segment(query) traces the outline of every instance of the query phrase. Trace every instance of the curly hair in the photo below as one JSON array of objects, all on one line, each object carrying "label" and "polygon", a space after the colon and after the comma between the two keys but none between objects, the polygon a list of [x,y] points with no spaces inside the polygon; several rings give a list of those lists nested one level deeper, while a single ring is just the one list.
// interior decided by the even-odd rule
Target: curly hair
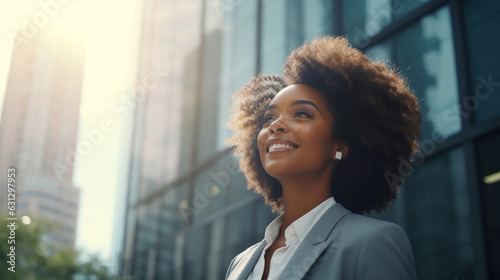
[{"label": "curly hair", "polygon": [[[237,130],[235,136],[228,140],[227,144],[235,147],[234,153],[241,154],[240,167],[249,183],[249,187],[262,194],[268,204],[272,206],[275,212],[282,208],[282,191],[280,183],[266,173],[260,160],[256,139],[262,125],[263,110],[279,90],[288,84],[304,84],[312,87],[322,93],[335,120],[335,125],[332,129],[332,139],[345,142],[349,150],[349,155],[336,164],[332,176],[330,191],[335,200],[351,211],[357,213],[366,213],[385,210],[396,197],[403,180],[388,180],[387,174],[399,174],[398,169],[402,159],[411,162],[412,154],[418,150],[421,117],[417,100],[408,87],[405,79],[395,70],[390,69],[382,62],[374,62],[358,50],[351,47],[345,38],[328,36],[319,38],[291,52],[285,63],[283,80],[276,76],[270,77],[258,76],[234,95],[240,99],[234,105],[232,109],[235,114],[228,124],[230,128]],[[263,83],[273,80],[274,85]]]},{"label": "curly hair", "polygon": [[278,180],[267,174],[262,164],[259,154],[257,143],[257,138],[263,124],[263,117],[265,108],[279,91],[287,86],[282,77],[273,75],[264,75],[260,74],[253,78],[244,86],[233,95],[234,103],[230,110],[232,114],[227,124],[228,128],[237,131],[234,135],[226,141],[226,145],[234,147],[233,152],[237,155],[241,155],[239,163],[239,168],[244,174],[248,184],[248,188],[263,195],[266,203],[272,207],[274,211],[278,211],[281,207],[282,188]]}]

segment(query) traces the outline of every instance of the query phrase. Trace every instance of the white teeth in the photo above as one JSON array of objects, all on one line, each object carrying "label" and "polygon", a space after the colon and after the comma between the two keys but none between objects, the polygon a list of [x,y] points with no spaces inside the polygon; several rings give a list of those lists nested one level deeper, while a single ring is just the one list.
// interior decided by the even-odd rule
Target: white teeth
[{"label": "white teeth", "polygon": [[270,146],[269,151],[271,151],[277,149],[288,149],[290,150],[295,148],[291,146],[286,144],[274,144]]}]

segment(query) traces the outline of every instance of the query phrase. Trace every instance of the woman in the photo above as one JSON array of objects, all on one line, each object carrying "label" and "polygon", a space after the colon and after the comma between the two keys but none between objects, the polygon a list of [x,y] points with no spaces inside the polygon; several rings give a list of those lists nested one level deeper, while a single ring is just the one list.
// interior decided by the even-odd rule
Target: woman
[{"label": "woman", "polygon": [[403,78],[380,62],[372,62],[358,50],[351,48],[344,37],[322,37],[292,52],[286,60],[284,78],[273,76],[258,76],[234,95],[238,99],[233,107],[234,114],[228,125],[237,132],[228,142],[241,157],[240,168],[244,173],[251,189],[263,195],[267,203],[282,214],[267,227],[264,240],[235,257],[229,267],[226,279],[398,279],[416,279],[411,247],[404,231],[398,225],[362,216],[367,212],[385,210],[396,197],[402,179],[397,174],[401,156],[411,162],[411,154],[418,150],[417,141],[420,136],[420,115],[416,98],[411,94]]}]

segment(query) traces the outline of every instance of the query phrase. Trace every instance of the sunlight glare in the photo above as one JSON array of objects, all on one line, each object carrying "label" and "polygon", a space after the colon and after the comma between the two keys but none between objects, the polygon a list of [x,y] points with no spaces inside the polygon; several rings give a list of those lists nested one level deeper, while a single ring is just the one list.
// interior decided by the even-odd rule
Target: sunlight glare
[{"label": "sunlight glare", "polygon": [[[61,1],[60,6],[54,6],[49,10],[41,6],[58,1],[20,0],[1,0],[0,5],[0,48],[0,109],[2,106],[13,46],[13,38],[28,24],[36,25],[36,17],[44,23],[34,27],[35,32],[63,32],[84,43],[85,52],[84,71],[82,83],[79,130],[93,130],[102,119],[115,117],[111,109],[111,104],[134,85],[136,68],[138,57],[138,44],[143,2],[132,0],[107,0],[103,1],[81,0]],[[114,133],[108,135],[102,145],[95,148],[91,156],[87,157],[75,172],[75,185],[83,190],[80,199],[80,211],[78,220],[77,247],[100,253],[105,258],[110,256],[116,182],[117,174],[122,126],[126,126],[125,120],[112,123],[116,128]],[[102,172],[98,183],[92,175],[92,167]],[[97,209],[95,205],[102,205]]]}]

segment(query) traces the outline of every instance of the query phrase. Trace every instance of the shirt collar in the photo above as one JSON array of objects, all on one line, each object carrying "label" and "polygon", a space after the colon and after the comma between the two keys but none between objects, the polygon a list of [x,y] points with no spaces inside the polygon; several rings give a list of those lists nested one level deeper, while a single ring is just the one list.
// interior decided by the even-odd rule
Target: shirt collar
[{"label": "shirt collar", "polygon": [[309,232],[316,223],[327,210],[336,203],[333,197],[331,197],[326,200],[302,216],[291,224],[285,231],[285,236],[288,240],[287,233],[289,233],[291,239],[295,234],[298,239],[300,243]]},{"label": "shirt collar", "polygon": [[270,244],[278,237],[281,225],[282,225],[283,217],[283,213],[276,218],[266,227],[265,234],[265,239],[268,245],[269,244]]},{"label": "shirt collar", "polygon": [[[292,239],[296,237],[298,238],[299,242],[301,242],[316,223],[325,212],[332,206],[336,203],[336,202],[332,196],[302,216],[291,224],[285,231],[285,238],[287,242]],[[271,244],[278,236],[282,224],[283,218],[283,214],[281,214],[268,225],[265,231],[265,239],[267,244]]]}]

